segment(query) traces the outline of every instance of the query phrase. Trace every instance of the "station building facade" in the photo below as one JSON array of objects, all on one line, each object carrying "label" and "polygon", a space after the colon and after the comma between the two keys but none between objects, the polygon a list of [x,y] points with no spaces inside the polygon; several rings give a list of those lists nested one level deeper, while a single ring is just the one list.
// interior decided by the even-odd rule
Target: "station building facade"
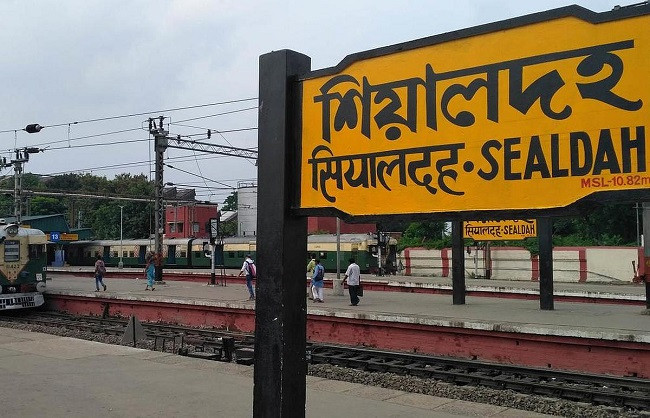
[{"label": "station building facade", "polygon": [[209,219],[218,217],[218,207],[214,204],[203,204],[197,203],[193,204],[174,206],[167,206],[165,209],[165,238],[209,238]]}]

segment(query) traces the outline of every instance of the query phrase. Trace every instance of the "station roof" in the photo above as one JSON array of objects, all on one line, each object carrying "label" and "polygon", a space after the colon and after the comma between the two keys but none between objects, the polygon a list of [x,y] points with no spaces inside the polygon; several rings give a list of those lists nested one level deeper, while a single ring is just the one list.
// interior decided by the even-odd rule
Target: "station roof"
[{"label": "station roof", "polygon": [[[69,233],[70,228],[63,214],[55,214],[53,215],[47,215],[25,216],[21,216],[21,224],[24,226],[28,226],[35,229],[38,229],[46,233],[54,232]],[[15,217],[11,216],[4,218],[7,223],[12,223],[16,221]]]}]

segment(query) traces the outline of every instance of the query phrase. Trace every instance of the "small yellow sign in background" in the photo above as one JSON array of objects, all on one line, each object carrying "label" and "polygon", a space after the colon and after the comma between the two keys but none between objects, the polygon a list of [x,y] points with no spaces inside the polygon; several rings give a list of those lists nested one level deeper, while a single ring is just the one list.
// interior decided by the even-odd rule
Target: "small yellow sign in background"
[{"label": "small yellow sign in background", "polygon": [[480,241],[507,240],[520,240],[537,236],[537,224],[536,220],[496,220],[492,221],[467,221],[463,223],[463,237]]}]

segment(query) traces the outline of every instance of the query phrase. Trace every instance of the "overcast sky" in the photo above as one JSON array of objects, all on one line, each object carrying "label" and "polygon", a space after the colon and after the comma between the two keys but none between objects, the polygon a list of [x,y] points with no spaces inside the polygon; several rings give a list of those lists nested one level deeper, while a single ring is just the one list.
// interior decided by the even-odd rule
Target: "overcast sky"
[{"label": "overcast sky", "polygon": [[[1,0],[0,52],[0,132],[0,154],[10,160],[16,147],[39,146],[48,150],[32,156],[24,171],[43,175],[79,171],[112,178],[118,173],[150,174],[154,160],[147,131],[142,129],[148,116],[168,115],[171,135],[204,135],[204,128],[220,131],[257,128],[256,100],[178,111],[158,112],[159,110],[253,98],[258,96],[258,56],[273,50],[291,49],[311,56],[313,69],[334,66],[348,54],[568,5],[574,3],[598,12],[611,10],[616,4],[631,4],[600,0],[567,2],[559,0],[354,1],[255,1],[241,0],[205,1],[181,0],[175,1]],[[231,192],[223,186],[236,186],[238,181],[256,181],[256,167],[248,160],[169,149],[164,181],[196,187],[200,199],[220,203]],[[258,146],[256,129],[212,135],[212,143],[245,148]],[[36,135],[13,131],[32,123],[49,126]],[[74,124],[88,120],[136,113],[148,113],[140,116]],[[4,168],[0,174],[13,176],[13,168]],[[205,116],[227,112],[235,113],[210,117]]]}]

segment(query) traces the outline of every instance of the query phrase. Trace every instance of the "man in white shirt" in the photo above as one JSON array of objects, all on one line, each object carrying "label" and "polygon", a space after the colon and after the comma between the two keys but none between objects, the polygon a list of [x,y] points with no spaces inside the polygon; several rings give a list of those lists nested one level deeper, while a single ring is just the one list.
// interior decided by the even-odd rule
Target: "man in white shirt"
[{"label": "man in white shirt", "polygon": [[240,271],[239,276],[246,275],[246,283],[249,293],[249,300],[255,300],[255,296],[252,283],[253,278],[257,275],[254,273],[255,269],[254,262],[249,254],[247,254],[244,262]]},{"label": "man in white shirt", "polygon": [[349,259],[350,264],[347,269],[345,275],[343,282],[347,281],[351,304],[349,306],[357,306],[360,300],[358,294],[360,286],[360,268],[356,263],[354,257]]}]

